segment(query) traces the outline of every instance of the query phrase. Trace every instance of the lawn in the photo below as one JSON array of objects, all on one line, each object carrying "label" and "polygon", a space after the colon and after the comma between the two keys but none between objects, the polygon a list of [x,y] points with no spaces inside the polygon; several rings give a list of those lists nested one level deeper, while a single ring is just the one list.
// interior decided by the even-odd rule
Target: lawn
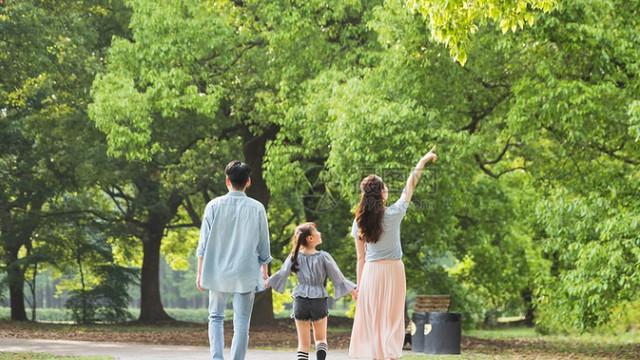
[{"label": "lawn", "polygon": [[0,352],[0,360],[113,360],[113,357],[97,356],[62,356],[45,353],[4,353]]},{"label": "lawn", "polygon": [[[207,323],[208,319],[208,312],[207,308],[193,309],[165,308],[166,312],[174,319],[178,321],[197,323]],[[69,323],[73,322],[72,314],[70,310],[62,308],[38,308],[36,315],[37,321],[42,322]],[[331,316],[335,316],[344,317],[348,309],[341,307],[330,310]],[[10,308],[6,307],[0,307],[0,320],[6,320],[10,319]],[[292,310],[288,309],[275,314],[275,318],[289,319]],[[132,316],[132,319],[136,319],[139,314],[139,309],[133,308],[129,308],[128,310]],[[225,314],[226,318],[231,318],[233,311],[232,309],[226,309]],[[31,318],[31,313],[27,313],[28,317]]]},{"label": "lawn", "polygon": [[636,332],[621,335],[603,334],[561,335],[540,335],[530,328],[509,328],[507,329],[485,330],[474,330],[465,332],[463,338],[462,354],[446,356],[420,355],[413,355],[402,357],[407,360],[444,359],[457,359],[461,360],[482,359],[496,359],[500,360],[513,359],[602,359],[640,359],[640,333]]}]

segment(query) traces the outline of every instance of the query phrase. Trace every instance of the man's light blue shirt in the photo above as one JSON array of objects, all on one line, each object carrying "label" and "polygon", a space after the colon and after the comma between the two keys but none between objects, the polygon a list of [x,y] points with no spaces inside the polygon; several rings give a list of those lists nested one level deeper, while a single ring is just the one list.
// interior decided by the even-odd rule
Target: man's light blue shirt
[{"label": "man's light blue shirt", "polygon": [[208,289],[221,292],[242,293],[265,290],[259,266],[271,262],[268,223],[264,206],[241,191],[231,191],[227,194],[216,198],[209,202],[205,208],[196,255],[203,257],[202,272],[202,287]]}]

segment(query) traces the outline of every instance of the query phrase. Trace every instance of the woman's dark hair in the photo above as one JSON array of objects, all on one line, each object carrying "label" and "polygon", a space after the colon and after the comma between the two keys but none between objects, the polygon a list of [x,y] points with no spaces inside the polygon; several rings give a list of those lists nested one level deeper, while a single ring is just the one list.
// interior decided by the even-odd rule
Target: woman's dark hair
[{"label": "woman's dark hair", "polygon": [[294,234],[291,241],[292,242],[291,263],[292,261],[291,270],[292,272],[297,273],[299,269],[298,258],[299,250],[301,246],[307,246],[307,237],[311,235],[316,228],[316,224],[309,222],[308,223],[304,223],[297,226]]},{"label": "woman's dark hair", "polygon": [[251,169],[247,164],[242,162],[238,160],[233,160],[226,166],[225,171],[226,176],[228,177],[234,189],[243,189],[248,181],[251,173]]},{"label": "woman's dark hair", "polygon": [[385,210],[382,193],[385,188],[385,184],[379,176],[373,175],[369,175],[362,180],[360,186],[361,194],[359,204],[356,210],[355,218],[358,228],[358,239],[370,243],[376,243],[379,239],[382,233],[383,229],[382,223]]}]

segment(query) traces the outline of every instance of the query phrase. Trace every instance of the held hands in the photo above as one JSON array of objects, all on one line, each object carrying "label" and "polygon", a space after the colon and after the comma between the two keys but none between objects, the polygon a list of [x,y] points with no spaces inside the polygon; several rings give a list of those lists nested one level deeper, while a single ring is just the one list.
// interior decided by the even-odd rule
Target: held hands
[{"label": "held hands", "polygon": [[269,283],[268,266],[265,264],[261,266],[261,270],[262,278],[264,282],[264,286],[266,290],[267,289],[270,287]]},{"label": "held hands", "polygon": [[358,289],[357,288],[355,289],[351,292],[351,294],[353,300],[357,300],[358,296]]}]

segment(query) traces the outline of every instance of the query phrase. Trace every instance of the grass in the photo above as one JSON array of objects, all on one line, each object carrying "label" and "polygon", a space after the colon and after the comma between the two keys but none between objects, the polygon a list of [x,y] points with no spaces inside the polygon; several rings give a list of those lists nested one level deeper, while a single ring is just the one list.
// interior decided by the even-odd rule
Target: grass
[{"label": "grass", "polygon": [[44,353],[4,353],[0,352],[0,360],[113,360],[113,357],[99,356],[61,356],[52,354]]},{"label": "grass", "polygon": [[[44,322],[56,322],[58,323],[73,322],[73,318],[70,310],[63,308],[38,308],[36,314],[37,321]],[[208,317],[208,313],[207,309],[181,309],[165,308],[168,314],[177,320],[182,321],[205,323]],[[10,308],[6,307],[0,307],[0,319],[10,319]],[[129,308],[129,311],[134,319],[139,315],[139,309]],[[232,314],[232,310],[228,310],[225,315],[229,316]],[[31,318],[31,313],[29,310],[26,315]]]},{"label": "grass", "polygon": [[600,333],[590,333],[567,335],[542,335],[536,332],[533,328],[519,327],[515,328],[488,330],[473,330],[465,332],[465,336],[481,339],[508,340],[525,340],[550,343],[569,347],[576,346],[584,349],[590,346],[601,348],[640,344],[640,332],[635,331],[622,334]]},{"label": "grass", "polygon": [[[208,322],[208,310],[205,308],[193,309],[165,308],[166,312],[173,318],[179,321],[202,323]],[[62,308],[38,308],[36,314],[37,321],[44,322],[57,322],[61,323],[73,321],[72,314],[68,309]],[[330,309],[330,315],[344,317],[349,309],[341,308]],[[6,307],[0,307],[0,320],[8,320],[10,317],[10,308]],[[275,314],[275,318],[289,318],[292,310],[288,309]],[[139,309],[135,308],[128,309],[134,319],[138,317],[139,313]],[[225,314],[227,318],[231,318],[233,311],[232,309],[226,309]],[[31,312],[27,310],[27,315],[30,319]]]},{"label": "grass", "polygon": [[466,336],[484,339],[499,339],[503,340],[508,339],[531,339],[540,338],[543,336],[536,332],[533,328],[525,327],[516,327],[512,328],[506,328],[494,329],[484,330],[486,329],[478,330],[472,330],[464,331],[464,336]]},{"label": "grass", "polygon": [[[166,308],[165,309],[170,316],[179,321],[202,323],[206,323],[208,318],[208,311],[206,308],[198,309],[188,309]],[[37,321],[44,322],[68,323],[73,322],[71,311],[65,308],[38,308],[36,312]],[[10,308],[6,307],[0,307],[0,318],[5,320],[10,318]],[[134,319],[138,317],[139,313],[139,309],[133,308],[128,309]],[[234,313],[230,308],[224,312],[228,318]],[[31,312],[27,310],[27,316],[31,318]]]},{"label": "grass", "polygon": [[438,356],[430,355],[414,354],[401,358],[405,360],[444,359],[458,359],[462,360],[481,359],[496,359],[500,360],[515,359],[638,359],[640,355],[640,332],[632,332],[620,335],[602,334],[595,333],[576,335],[540,335],[530,328],[519,327],[515,328],[488,330],[473,330],[464,332],[463,350],[461,355],[442,355]]},{"label": "grass", "polygon": [[[208,311],[206,308],[194,309],[165,308],[166,312],[173,318],[178,321],[201,323],[206,323],[208,320]],[[42,322],[69,323],[73,322],[73,318],[71,313],[68,309],[60,308],[38,308],[36,314],[37,321]],[[6,307],[0,307],[0,320],[8,320],[10,317],[10,308]],[[344,316],[349,309],[336,309],[330,309],[331,316]],[[275,314],[275,318],[289,318],[292,310],[285,310]],[[139,316],[139,309],[133,308],[128,308],[134,320]],[[231,318],[233,313],[233,309],[226,309],[225,314],[226,318]],[[32,312],[28,311],[26,315],[30,318]]]},{"label": "grass", "polygon": [[422,355],[410,355],[401,357],[404,360],[430,360],[434,359],[441,360],[451,359],[460,360],[491,359],[519,359],[519,357],[505,357],[493,355],[483,354],[477,353],[464,353],[460,355],[430,355],[426,354]]}]

